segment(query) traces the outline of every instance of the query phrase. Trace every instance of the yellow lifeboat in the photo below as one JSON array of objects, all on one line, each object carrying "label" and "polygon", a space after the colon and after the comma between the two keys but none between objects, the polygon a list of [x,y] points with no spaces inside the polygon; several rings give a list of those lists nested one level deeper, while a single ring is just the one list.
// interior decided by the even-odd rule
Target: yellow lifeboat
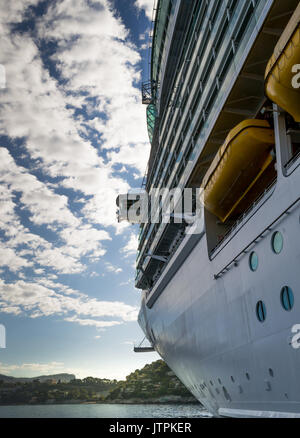
[{"label": "yellow lifeboat", "polygon": [[275,48],[273,55],[268,64],[265,75],[265,91],[270,100],[277,104],[287,112],[292,115],[296,122],[300,122],[300,96],[299,79],[297,80],[296,74],[300,72],[300,4],[299,4]]},{"label": "yellow lifeboat", "polygon": [[253,119],[243,121],[232,130],[228,135],[224,144],[220,149],[207,172],[203,182],[204,192],[204,204],[207,210],[212,213],[224,222],[233,215],[238,215],[248,207],[261,192],[262,185],[265,185],[274,178],[275,171],[274,166],[274,156],[270,153],[275,143],[274,132],[267,121]]}]

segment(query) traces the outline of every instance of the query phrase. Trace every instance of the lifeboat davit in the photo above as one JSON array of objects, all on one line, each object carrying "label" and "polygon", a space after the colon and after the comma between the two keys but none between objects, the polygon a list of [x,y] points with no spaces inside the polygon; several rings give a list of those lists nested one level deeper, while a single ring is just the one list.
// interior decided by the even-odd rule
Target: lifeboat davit
[{"label": "lifeboat davit", "polygon": [[254,201],[258,196],[262,186],[266,184],[273,178],[275,173],[274,164],[274,154],[271,153],[275,142],[273,130],[267,121],[252,119],[243,121],[232,130],[227,137],[225,142],[218,152],[209,169],[203,181],[204,193],[204,204],[207,210],[224,222],[233,215],[238,215]]},{"label": "lifeboat davit", "polygon": [[300,88],[299,84],[300,80],[299,76],[300,70],[300,3],[281,37],[268,64],[265,75],[265,91],[270,100],[277,104],[292,116],[296,122],[300,122]]}]

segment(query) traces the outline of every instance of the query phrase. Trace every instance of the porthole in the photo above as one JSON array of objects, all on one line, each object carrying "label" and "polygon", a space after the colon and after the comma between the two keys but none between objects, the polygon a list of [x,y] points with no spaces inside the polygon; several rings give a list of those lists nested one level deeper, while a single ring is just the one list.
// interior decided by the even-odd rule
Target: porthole
[{"label": "porthole", "polygon": [[223,388],[222,386],[223,392],[225,399],[231,402],[232,400],[229,393],[228,392],[226,388],[226,387],[223,386]]},{"label": "porthole", "polygon": [[249,260],[250,270],[254,272],[257,271],[259,263],[258,256],[255,251],[250,254]]},{"label": "porthole", "polygon": [[269,381],[265,381],[266,386],[265,389],[267,392],[273,391],[272,390],[272,386],[270,382]]},{"label": "porthole", "polygon": [[266,307],[263,301],[259,301],[256,306],[256,311],[257,317],[260,322],[264,322],[266,318]]},{"label": "porthole", "polygon": [[281,295],[281,303],[283,307],[286,311],[291,311],[294,305],[294,296],[293,292],[290,287],[286,286],[282,288]]},{"label": "porthole", "polygon": [[275,232],[272,237],[272,247],[273,251],[277,254],[279,254],[282,252],[283,248],[283,237],[281,233],[279,232]]}]

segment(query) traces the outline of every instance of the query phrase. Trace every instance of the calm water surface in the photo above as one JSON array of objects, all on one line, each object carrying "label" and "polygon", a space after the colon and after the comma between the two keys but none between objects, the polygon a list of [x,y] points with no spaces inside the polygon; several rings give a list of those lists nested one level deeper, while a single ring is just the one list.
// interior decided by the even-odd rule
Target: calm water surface
[{"label": "calm water surface", "polygon": [[204,410],[198,405],[132,405],[107,404],[68,404],[64,405],[40,405],[8,406],[0,406],[0,418],[197,418],[210,417],[210,414]]}]

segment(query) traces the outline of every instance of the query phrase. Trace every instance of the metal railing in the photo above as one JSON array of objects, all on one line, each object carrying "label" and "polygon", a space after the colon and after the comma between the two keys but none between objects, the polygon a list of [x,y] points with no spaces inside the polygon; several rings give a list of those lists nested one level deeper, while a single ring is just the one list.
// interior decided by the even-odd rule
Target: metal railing
[{"label": "metal railing", "polygon": [[212,260],[218,250],[223,245],[225,241],[229,239],[229,237],[234,237],[233,235],[235,231],[237,231],[238,227],[244,225],[245,220],[250,218],[250,213],[256,209],[262,200],[266,201],[269,197],[266,196],[275,188],[277,181],[277,177],[252,204],[237,220],[225,234],[222,238],[222,240],[211,250],[210,255],[210,259]]},{"label": "metal railing", "polygon": [[285,210],[268,226],[255,238],[241,251],[220,271],[216,274],[215,273],[214,277],[216,280],[220,278],[223,274],[230,270],[231,265],[232,266],[237,266],[240,257],[248,253],[250,247],[258,241],[265,237],[264,235],[268,232],[272,232],[272,227],[283,217],[289,214],[290,214],[290,210],[299,202],[300,198],[299,198],[294,202]]},{"label": "metal railing", "polygon": [[153,100],[152,95],[152,81],[142,82],[141,92],[142,90],[142,104],[147,105],[149,105],[152,101]]},{"label": "metal railing", "polygon": [[292,166],[300,157],[300,151],[297,151],[299,152],[295,154],[284,166],[285,169],[288,170],[292,167]]}]

